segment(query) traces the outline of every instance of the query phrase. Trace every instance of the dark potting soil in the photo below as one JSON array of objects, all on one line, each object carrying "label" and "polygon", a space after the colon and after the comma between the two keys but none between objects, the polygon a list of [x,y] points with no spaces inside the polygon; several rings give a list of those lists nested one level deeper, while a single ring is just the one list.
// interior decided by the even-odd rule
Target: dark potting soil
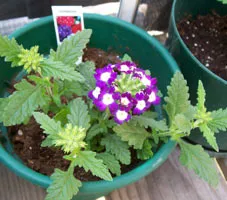
[{"label": "dark potting soil", "polygon": [[[32,117],[27,125],[20,125],[12,126],[8,128],[8,132],[11,138],[12,144],[13,142],[14,151],[27,166],[40,173],[47,175],[51,175],[56,167],[64,171],[68,168],[70,162],[63,158],[64,154],[63,151],[57,148],[42,147],[40,146],[42,142],[46,136],[38,123]],[[83,59],[84,61],[88,60],[92,60],[96,63],[96,67],[100,68],[110,63],[116,63],[120,61],[118,56],[113,53],[107,53],[99,49],[92,48],[88,48],[85,52]],[[90,171],[86,172],[83,168],[76,167],[74,173],[75,177],[82,181],[91,181],[100,180],[100,178],[92,175]],[[137,166],[141,161],[137,159],[134,151],[132,149],[132,162],[129,166],[121,165],[121,169],[122,173],[128,172]],[[64,102],[64,96],[63,99]]]},{"label": "dark potting soil", "polygon": [[195,19],[189,16],[180,21],[177,26],[180,34],[185,43],[193,54],[193,55],[199,59],[201,63],[220,77],[227,80],[227,16],[219,16],[214,10],[212,13],[204,16],[197,16]]}]

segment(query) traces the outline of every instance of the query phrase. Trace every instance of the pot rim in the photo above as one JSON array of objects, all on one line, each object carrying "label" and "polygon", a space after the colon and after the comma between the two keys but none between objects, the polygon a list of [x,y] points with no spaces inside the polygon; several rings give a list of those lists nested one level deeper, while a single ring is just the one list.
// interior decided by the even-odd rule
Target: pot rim
[{"label": "pot rim", "polygon": [[192,53],[185,43],[184,42],[177,28],[175,14],[176,13],[175,8],[178,0],[174,0],[173,5],[172,3],[171,15],[171,19],[173,26],[173,28],[181,45],[182,45],[186,52],[191,58],[200,68],[207,73],[212,77],[217,80],[221,83],[227,85],[227,80],[225,80],[220,77],[214,73],[210,70],[205,67]]},{"label": "pot rim", "polygon": [[[100,181],[94,181],[84,182],[80,189],[80,193],[86,192],[91,194],[97,192],[101,187],[104,190],[108,191],[122,187],[122,185],[127,185],[138,180],[147,175],[154,170],[159,166],[167,159],[168,155],[172,152],[176,145],[176,142],[170,140],[161,146],[159,150],[155,153],[153,157],[137,167],[130,171],[120,176],[114,177],[112,182],[102,180]],[[30,181],[35,184],[40,186],[46,188],[50,185],[51,179],[47,176],[37,172],[31,169],[15,158],[11,154],[6,151],[4,147],[0,143],[0,163],[2,162],[3,164],[13,171],[19,176]],[[178,65],[165,48],[154,38],[147,34],[144,30],[129,23],[113,17],[107,16],[103,16],[95,14],[84,14],[85,18],[95,20],[100,20],[116,24],[120,27],[125,27],[130,30],[134,32],[142,37],[147,40],[147,42],[156,47],[157,50],[164,55],[163,59],[164,59],[169,63],[171,71],[173,72],[179,71]],[[48,23],[53,20],[51,16],[47,16],[31,23],[16,31],[10,35],[10,38],[17,37],[31,29],[38,26]]]}]

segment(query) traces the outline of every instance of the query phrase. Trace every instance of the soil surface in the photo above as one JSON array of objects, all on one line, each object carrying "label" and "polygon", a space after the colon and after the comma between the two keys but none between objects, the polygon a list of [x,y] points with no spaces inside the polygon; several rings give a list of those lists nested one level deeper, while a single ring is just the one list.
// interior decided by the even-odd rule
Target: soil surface
[{"label": "soil surface", "polygon": [[[22,161],[29,167],[38,172],[47,175],[51,175],[54,171],[55,167],[56,168],[66,171],[69,165],[69,162],[63,158],[64,154],[60,149],[56,148],[42,147],[40,146],[42,142],[46,136],[43,131],[33,118],[31,118],[30,122],[26,125],[20,125],[12,126],[8,128],[8,132],[11,137],[15,153],[19,156]],[[110,63],[115,63],[119,62],[119,57],[115,54],[111,53],[107,53],[99,49],[89,48],[85,51],[83,59],[84,61],[88,60],[92,60],[96,63],[96,67],[100,68]],[[83,168],[76,167],[74,173],[75,177],[82,181],[91,181],[100,180],[100,178],[94,176],[89,172],[85,172]],[[121,169],[122,173],[128,172],[137,166],[141,162],[137,159],[134,151],[132,149],[132,162],[130,166],[121,165]]]},{"label": "soil surface", "polygon": [[227,81],[227,16],[220,16],[213,11],[212,13],[204,16],[198,16],[194,19],[190,16],[189,16],[178,23],[177,27],[182,38],[194,56],[198,58],[202,64],[219,76]]}]

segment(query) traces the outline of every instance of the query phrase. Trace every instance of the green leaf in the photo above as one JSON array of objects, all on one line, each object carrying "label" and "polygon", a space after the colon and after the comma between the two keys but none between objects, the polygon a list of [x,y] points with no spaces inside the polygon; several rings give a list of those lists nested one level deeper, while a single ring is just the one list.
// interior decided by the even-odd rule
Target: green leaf
[{"label": "green leaf", "polygon": [[[57,122],[53,119],[52,119],[47,115],[43,113],[35,112],[34,111],[33,115],[35,119],[41,126],[40,127],[45,131],[43,132],[49,135],[55,134],[59,133],[62,129],[60,122]],[[53,138],[51,136],[47,136],[45,140],[42,142],[41,146],[44,147],[50,147],[55,145],[54,142]]]},{"label": "green leaf", "polygon": [[112,173],[117,175],[118,176],[122,175],[121,174],[121,167],[118,161],[119,160],[116,160],[115,156],[112,155],[112,154],[105,152],[103,153],[96,154],[98,155],[96,157],[99,159],[103,160],[103,162],[108,168],[111,172]]},{"label": "green leaf", "polygon": [[84,82],[85,80],[84,78],[79,72],[75,71],[73,67],[71,67],[60,61],[55,61],[51,59],[45,59],[41,64],[41,71],[42,75],[50,78],[53,77],[57,79],[72,81]]},{"label": "green leaf", "polygon": [[53,119],[52,119],[47,115],[43,113],[38,112],[34,112],[33,115],[35,119],[41,126],[40,126],[44,131],[44,133],[49,135],[51,134],[55,134],[61,131],[62,130],[61,123],[59,121],[57,122]]},{"label": "green leaf", "polygon": [[201,81],[199,81],[198,89],[197,94],[198,95],[197,99],[198,103],[197,104],[197,108],[200,112],[204,113],[206,112],[205,103],[205,99],[206,95],[205,90]]},{"label": "green leaf", "polygon": [[164,107],[169,117],[170,123],[172,123],[174,119],[174,118],[177,114],[181,114],[185,112],[189,109],[190,103],[188,99],[189,99],[189,95],[188,90],[187,83],[183,76],[180,72],[176,72],[174,76],[171,81],[170,86],[167,87],[167,92],[168,96],[166,97],[165,98],[166,104]]},{"label": "green leaf", "polygon": [[218,185],[219,179],[219,178],[214,161],[214,160],[209,157],[208,153],[205,152],[201,145],[193,145],[185,142],[181,140],[179,143],[181,148],[180,159],[181,164],[192,170],[194,170],[197,175],[201,178],[208,182],[211,185],[215,187]]},{"label": "green leaf", "polygon": [[217,151],[219,151],[218,145],[217,144],[216,139],[214,135],[214,132],[210,131],[212,130],[206,125],[208,124],[203,124],[199,125],[199,127],[200,131],[204,134],[203,135],[206,139],[209,144]]},{"label": "green leaf", "polygon": [[79,190],[79,186],[80,188],[82,185],[81,181],[77,180],[74,176],[73,174],[74,168],[69,168],[69,170],[65,172],[58,169],[55,169],[55,171],[50,177],[52,181],[51,185],[48,187],[47,192],[48,193],[45,199],[46,200],[71,200],[73,196],[77,194]]},{"label": "green leaf", "polygon": [[129,165],[131,162],[131,154],[129,150],[129,147],[127,143],[122,141],[117,135],[113,134],[109,134],[101,140],[101,145],[104,145],[106,149],[107,152],[109,152],[114,155],[117,159],[118,160],[123,164]]},{"label": "green leaf", "polygon": [[7,106],[8,102],[8,98],[0,98],[0,122],[3,122],[4,118],[4,111]]},{"label": "green leaf", "polygon": [[4,125],[7,126],[19,124],[31,116],[34,111],[40,107],[46,104],[46,102],[48,99],[45,94],[45,90],[42,87],[38,86],[34,86],[29,83],[25,80],[24,79],[19,83],[14,86],[18,90],[8,97],[8,103],[4,111],[4,115],[3,120]]},{"label": "green leaf", "polygon": [[51,57],[56,61],[60,61],[65,64],[71,66],[75,65],[76,61],[83,55],[83,50],[86,46],[89,41],[92,31],[93,30],[87,29],[86,29],[64,40],[62,44],[58,47],[56,53],[52,53],[54,52],[52,50]]},{"label": "green leaf", "polygon": [[89,91],[95,88],[96,82],[95,77],[94,79],[95,69],[95,64],[92,62],[84,62],[86,63],[81,63],[78,67],[78,71],[82,74],[85,79],[85,83],[84,83],[86,86],[88,91]]},{"label": "green leaf", "polygon": [[88,113],[88,107],[86,103],[80,98],[78,98],[74,100],[70,103],[70,114],[68,116],[68,120],[75,126],[81,127],[86,129],[87,130],[90,126],[90,117]]},{"label": "green leaf", "polygon": [[190,133],[191,129],[192,129],[190,120],[186,118],[183,114],[177,114],[175,117],[174,122],[178,129],[183,132],[186,133]]},{"label": "green leaf", "polygon": [[64,125],[68,123],[67,115],[70,114],[70,111],[68,107],[66,107],[62,109],[57,113],[56,114],[54,117],[54,120],[57,121],[61,122],[62,125]]},{"label": "green leaf", "polygon": [[132,58],[127,54],[124,54],[123,59],[122,57],[122,62],[127,61],[128,61],[132,62]]},{"label": "green leaf", "polygon": [[222,131],[226,131],[227,127],[227,109],[219,109],[219,110],[211,112],[211,118],[213,119],[208,122],[208,127],[213,131],[211,132],[218,133],[219,133],[220,129]]},{"label": "green leaf", "polygon": [[190,105],[187,111],[185,113],[184,111],[184,116],[189,120],[193,120],[195,118],[196,112],[196,107],[195,107],[191,105]]},{"label": "green leaf", "polygon": [[142,149],[144,141],[145,141],[150,134],[143,128],[138,126],[131,126],[127,123],[122,124],[124,125],[115,126],[113,129],[115,133],[116,132],[118,136],[120,136],[122,140],[128,142],[128,143],[130,146],[134,146],[135,149]]},{"label": "green leaf", "polygon": [[78,95],[79,96],[86,96],[87,94],[87,90],[84,84],[81,83],[77,81],[72,81],[64,80],[63,83],[61,82],[62,85],[62,89],[60,93],[65,96],[70,97],[74,94]]},{"label": "green leaf", "polygon": [[94,124],[89,130],[87,133],[86,140],[88,141],[92,139],[96,136],[102,133],[104,133],[104,131],[103,127],[99,124]]},{"label": "green leaf", "polygon": [[144,145],[143,143],[143,148],[141,150],[137,150],[137,158],[143,160],[147,160],[153,157],[153,154],[151,142],[149,140],[145,140]]},{"label": "green leaf", "polygon": [[51,83],[49,79],[50,78],[45,78],[33,75],[28,75],[30,76],[27,76],[29,80],[33,81],[33,83],[34,81],[36,85],[44,86],[49,87],[51,87]]},{"label": "green leaf", "polygon": [[167,121],[163,120],[158,121],[152,118],[146,113],[142,114],[144,115],[137,116],[133,116],[132,120],[134,120],[141,126],[146,128],[147,129],[149,127],[153,129],[160,130],[160,131],[164,131],[168,130],[168,128],[166,124],[166,122]]},{"label": "green leaf", "polygon": [[111,175],[108,170],[106,166],[107,165],[104,165],[102,160],[96,158],[96,153],[91,151],[81,151],[77,156],[75,160],[75,165],[81,167],[83,167],[86,172],[89,170],[90,170],[93,175],[96,176],[97,176],[105,180],[112,181],[112,179]]},{"label": "green leaf", "polygon": [[5,57],[5,61],[8,62],[12,62],[12,67],[17,66],[20,60],[20,58],[18,56],[23,48],[20,44],[19,46],[18,44],[14,38],[12,39],[10,39],[6,36],[1,36],[0,34],[0,57]]},{"label": "green leaf", "polygon": [[48,136],[51,141],[52,139],[54,146],[59,147],[66,153],[77,152],[81,150],[83,148],[85,148],[86,144],[84,141],[86,134],[85,129],[77,126],[74,126],[73,128],[72,124],[66,124],[66,127],[56,134],[52,134]]}]

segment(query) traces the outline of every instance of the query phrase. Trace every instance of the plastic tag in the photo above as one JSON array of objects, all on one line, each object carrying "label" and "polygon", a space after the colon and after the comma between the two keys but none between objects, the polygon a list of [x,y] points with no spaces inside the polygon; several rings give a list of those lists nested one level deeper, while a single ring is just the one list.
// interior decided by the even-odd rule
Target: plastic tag
[{"label": "plastic tag", "polygon": [[60,45],[65,38],[69,37],[84,29],[83,9],[82,6],[52,6],[52,10],[54,22],[55,29],[57,41],[57,44]]}]

